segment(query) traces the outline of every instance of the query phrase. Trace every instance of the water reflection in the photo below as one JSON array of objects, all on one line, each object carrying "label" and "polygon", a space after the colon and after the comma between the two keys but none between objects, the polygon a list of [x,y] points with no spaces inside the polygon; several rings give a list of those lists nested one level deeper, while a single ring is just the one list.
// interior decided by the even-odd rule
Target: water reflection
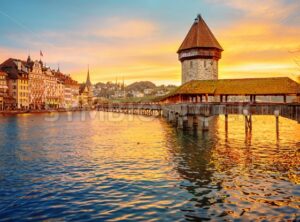
[{"label": "water reflection", "polygon": [[300,163],[300,126],[295,122],[280,118],[279,126],[280,138],[276,134],[274,117],[268,116],[253,117],[253,128],[251,134],[245,134],[243,116],[229,116],[227,127],[223,116],[210,119],[210,131],[186,131],[176,130],[163,119],[103,113],[86,114],[84,118],[78,113],[70,115],[61,113],[55,121],[44,121],[54,118],[50,115],[28,115],[0,119],[0,220],[75,220],[85,221],[100,220],[222,220],[232,220],[238,218],[245,220],[269,220],[296,219],[300,211],[299,167]]},{"label": "water reflection", "polygon": [[[176,168],[182,178],[189,182],[181,186],[194,196],[189,200],[194,203],[185,216],[190,219],[208,219],[212,217],[220,217],[229,219],[238,218],[251,219],[296,218],[299,213],[300,206],[299,189],[299,167],[299,125],[281,118],[282,123],[289,123],[281,125],[283,135],[290,135],[278,141],[272,117],[255,117],[253,123],[253,131],[244,133],[243,124],[239,123],[241,118],[231,119],[227,125],[224,117],[218,117],[210,121],[210,132],[177,132],[177,147],[171,150],[177,164]],[[264,127],[258,127],[262,122]]]}]

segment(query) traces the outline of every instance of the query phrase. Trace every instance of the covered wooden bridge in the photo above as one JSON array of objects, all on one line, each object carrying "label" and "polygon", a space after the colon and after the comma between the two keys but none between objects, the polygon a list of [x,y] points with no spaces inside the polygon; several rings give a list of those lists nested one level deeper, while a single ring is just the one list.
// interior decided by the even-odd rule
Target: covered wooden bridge
[{"label": "covered wooden bridge", "polygon": [[[228,115],[237,114],[245,116],[245,128],[251,131],[252,127],[252,115],[274,115],[276,118],[276,125],[278,128],[278,117],[280,116],[300,122],[300,85],[296,82],[288,78],[261,78],[259,79],[249,79],[199,80],[194,80],[184,84],[172,93],[157,101],[150,103],[132,103],[110,104],[99,104],[98,110],[113,112],[120,112],[130,114],[155,115],[163,115],[169,121],[173,123],[179,128],[196,126],[200,125],[204,129],[208,129],[208,119],[213,116],[218,115],[225,115],[226,126],[227,125]],[[256,98],[267,98],[269,95],[273,99],[269,101],[260,101]],[[280,98],[274,101],[274,97]]]},{"label": "covered wooden bridge", "polygon": [[[257,102],[257,97],[262,97],[266,99],[269,96],[281,98],[276,102],[280,101],[283,103],[287,103],[287,97],[291,97],[291,102],[300,102],[299,98],[300,94],[300,85],[291,79],[286,77],[280,77],[278,78],[260,78],[238,79],[207,80],[193,80],[183,85],[171,94],[162,99],[161,102],[167,104],[173,103],[188,102],[200,103],[211,102],[248,102],[253,103]],[[268,102],[274,102],[273,100]]]}]

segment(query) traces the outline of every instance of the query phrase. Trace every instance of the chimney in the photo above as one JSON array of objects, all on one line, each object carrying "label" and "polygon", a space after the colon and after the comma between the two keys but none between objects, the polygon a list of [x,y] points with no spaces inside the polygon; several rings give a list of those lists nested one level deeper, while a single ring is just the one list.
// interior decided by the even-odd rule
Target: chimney
[{"label": "chimney", "polygon": [[21,61],[17,61],[17,69],[20,70],[21,70]]}]

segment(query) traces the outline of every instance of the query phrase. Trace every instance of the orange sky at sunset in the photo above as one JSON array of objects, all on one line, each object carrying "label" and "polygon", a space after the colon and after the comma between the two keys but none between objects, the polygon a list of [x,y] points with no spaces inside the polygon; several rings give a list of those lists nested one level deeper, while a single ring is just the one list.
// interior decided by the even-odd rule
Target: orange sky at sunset
[{"label": "orange sky at sunset", "polygon": [[[204,19],[224,49],[219,65],[219,78],[235,78],[281,76],[289,76],[293,78],[300,74],[300,69],[296,64],[300,54],[295,52],[300,46],[300,22],[299,17],[300,2],[278,1],[272,0],[262,1],[233,1],[209,0],[200,1],[202,5],[190,12],[185,11],[181,18],[177,18],[173,21],[164,22],[154,17],[137,15],[136,16],[108,15],[100,19],[94,16],[80,20],[75,26],[70,26],[61,32],[54,29],[42,30],[29,30],[34,34],[35,44],[31,42],[33,38],[27,33],[21,33],[17,36],[12,34],[6,34],[11,39],[22,38],[23,44],[27,44],[29,49],[19,49],[1,44],[0,58],[2,62],[8,57],[26,58],[29,51],[33,58],[38,58],[39,47],[43,50],[45,62],[55,69],[59,63],[62,71],[69,73],[77,80],[81,82],[85,80],[87,67],[90,64],[91,79],[93,83],[111,81],[124,78],[126,83],[142,80],[148,80],[161,84],[180,84],[181,74],[181,68],[176,52],[193,22],[198,12],[202,14]],[[215,17],[211,11],[221,6],[222,13]],[[209,5],[210,10],[206,11],[203,5]],[[175,13],[173,17],[179,17]]]}]

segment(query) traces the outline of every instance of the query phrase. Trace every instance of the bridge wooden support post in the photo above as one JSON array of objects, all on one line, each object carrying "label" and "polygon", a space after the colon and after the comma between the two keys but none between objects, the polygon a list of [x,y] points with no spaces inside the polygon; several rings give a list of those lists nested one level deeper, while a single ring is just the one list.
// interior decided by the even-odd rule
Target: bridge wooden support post
[{"label": "bridge wooden support post", "polygon": [[188,115],[187,117],[186,115],[182,117],[183,121],[183,129],[185,130],[189,128],[188,123]]},{"label": "bridge wooden support post", "polygon": [[168,112],[164,109],[162,109],[162,115],[163,117],[168,118]]},{"label": "bridge wooden support post", "polygon": [[250,112],[250,115],[248,110],[243,110],[243,113],[245,117],[245,131],[247,135],[249,131],[251,134],[252,130],[252,116]]},{"label": "bridge wooden support post", "polygon": [[193,129],[196,130],[197,130],[198,126],[198,118],[195,114],[193,117]]},{"label": "bridge wooden support post", "polygon": [[228,114],[225,114],[225,132],[227,138],[228,135]]},{"label": "bridge wooden support post", "polygon": [[199,121],[201,128],[202,131],[208,131],[209,129],[209,116],[205,115],[204,116],[200,116]]},{"label": "bridge wooden support post", "polygon": [[193,129],[194,123],[194,116],[187,116],[187,128],[189,129]]},{"label": "bridge wooden support post", "polygon": [[168,121],[171,122],[172,120],[172,112],[170,110],[167,114],[167,116],[166,116]]},{"label": "bridge wooden support post", "polygon": [[177,128],[179,129],[183,129],[183,124],[184,126],[183,121],[183,117],[182,116],[179,116],[175,119],[177,119],[176,123],[177,121]]},{"label": "bridge wooden support post", "polygon": [[208,131],[209,129],[209,123],[208,116],[204,116],[203,126],[202,130],[204,131]]},{"label": "bridge wooden support post", "polygon": [[274,113],[276,121],[276,139],[279,140],[279,117],[280,113],[279,110],[275,110]]}]

